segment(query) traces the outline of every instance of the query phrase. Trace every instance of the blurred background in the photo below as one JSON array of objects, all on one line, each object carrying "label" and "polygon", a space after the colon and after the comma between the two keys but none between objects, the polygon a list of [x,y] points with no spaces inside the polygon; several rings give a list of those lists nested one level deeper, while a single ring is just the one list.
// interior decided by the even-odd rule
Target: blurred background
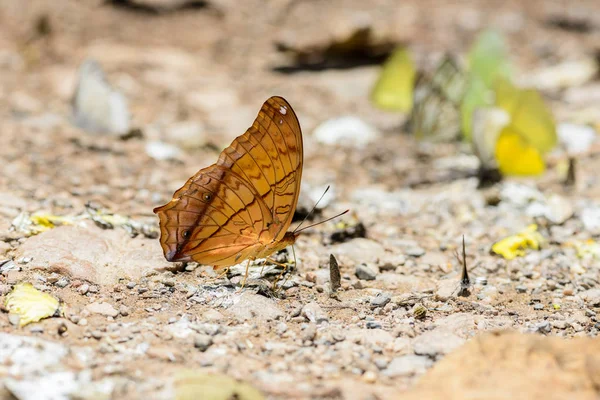
[{"label": "blurred background", "polygon": [[[512,80],[539,89],[557,119],[581,121],[589,125],[598,124],[597,111],[589,108],[598,104],[597,60],[600,31],[596,1],[472,1],[450,2],[375,1],[368,4],[358,1],[191,1],[147,0],[84,1],[47,1],[3,2],[0,9],[2,120],[3,186],[49,202],[61,193],[77,191],[99,199],[111,208],[122,209],[130,199],[147,210],[169,198],[169,194],[200,167],[212,163],[216,153],[250,125],[264,99],[272,95],[283,95],[297,110],[305,135],[305,183],[313,185],[377,182],[392,187],[402,187],[437,178],[419,163],[419,153],[410,135],[410,108],[395,112],[378,108],[371,98],[384,61],[398,47],[407,49],[418,72],[431,73],[447,53],[464,66],[479,33],[492,29],[501,35],[513,68]],[[98,114],[99,126],[77,124],[74,107],[80,66],[87,59],[93,60],[125,103],[109,106],[110,87],[97,96],[93,84],[81,102],[82,113]],[[323,132],[327,138],[312,137],[314,129],[327,120],[349,115],[362,123],[349,137]],[[456,154],[456,147],[439,146],[425,153]],[[572,63],[561,70],[547,69],[566,62]],[[111,130],[114,136],[132,140],[109,140]],[[320,141],[329,143],[328,147],[314,146]],[[106,134],[92,136],[85,131]]]}]

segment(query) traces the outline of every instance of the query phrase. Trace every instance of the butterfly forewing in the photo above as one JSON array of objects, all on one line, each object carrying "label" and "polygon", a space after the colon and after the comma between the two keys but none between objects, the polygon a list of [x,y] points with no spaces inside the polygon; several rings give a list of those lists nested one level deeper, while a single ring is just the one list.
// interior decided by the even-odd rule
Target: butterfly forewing
[{"label": "butterfly forewing", "polygon": [[265,219],[267,232],[262,232],[264,236],[273,240],[278,240],[282,238],[290,224],[297,202],[300,187],[303,157],[303,149],[301,131],[298,120],[291,106],[282,97],[272,97],[265,102],[253,124],[244,135],[240,136],[224,151],[219,159],[218,163],[227,167],[251,181],[264,202],[270,211],[271,217]]},{"label": "butterfly forewing", "polygon": [[265,102],[252,126],[221,153],[217,163],[201,170],[188,180],[184,186],[175,193],[171,202],[154,210],[160,217],[161,233],[161,243],[166,258],[170,261],[192,261],[219,266],[228,266],[263,253],[268,244],[281,240],[290,224],[297,202],[300,186],[303,154],[301,131],[297,118],[291,107],[282,97],[272,97]]}]

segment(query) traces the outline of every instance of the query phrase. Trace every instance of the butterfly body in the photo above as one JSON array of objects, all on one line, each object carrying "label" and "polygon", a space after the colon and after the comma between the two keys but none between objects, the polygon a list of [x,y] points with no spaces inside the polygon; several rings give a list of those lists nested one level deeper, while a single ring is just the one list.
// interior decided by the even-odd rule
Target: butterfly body
[{"label": "butterfly body", "polygon": [[286,232],[291,223],[299,195],[303,158],[303,150],[301,130],[297,117],[288,102],[280,97],[272,97],[265,102],[252,126],[221,153],[216,163],[199,171],[175,192],[170,202],[153,210],[160,217],[161,243],[165,257],[169,261],[192,261],[217,267],[227,267],[249,259],[263,258],[294,243],[297,235],[291,232]]}]

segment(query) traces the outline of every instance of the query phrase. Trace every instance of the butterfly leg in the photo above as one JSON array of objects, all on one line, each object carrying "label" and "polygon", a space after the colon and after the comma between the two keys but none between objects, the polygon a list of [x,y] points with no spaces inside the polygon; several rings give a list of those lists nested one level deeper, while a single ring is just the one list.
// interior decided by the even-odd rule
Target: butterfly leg
[{"label": "butterfly leg", "polygon": [[241,288],[243,289],[244,287],[249,274],[249,270],[250,264],[252,260],[250,259],[248,259],[248,262],[247,262],[245,274],[243,279],[242,282]]},{"label": "butterfly leg", "polygon": [[[225,267],[223,271],[218,275],[217,280],[221,279],[225,276],[226,276],[229,271],[229,267]],[[218,267],[216,266],[212,268],[216,269]]]},{"label": "butterfly leg", "polygon": [[283,267],[283,269],[276,279],[273,284],[273,287],[277,286],[276,285],[288,269],[288,265],[276,261],[268,257],[266,260],[267,261],[273,264]]}]

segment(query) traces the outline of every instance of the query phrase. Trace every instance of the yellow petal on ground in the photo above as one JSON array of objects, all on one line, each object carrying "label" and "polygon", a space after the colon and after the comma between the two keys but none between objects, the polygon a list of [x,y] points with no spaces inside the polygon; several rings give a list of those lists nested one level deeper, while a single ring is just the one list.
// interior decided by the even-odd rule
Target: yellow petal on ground
[{"label": "yellow petal on ground", "polygon": [[22,212],[11,222],[12,228],[19,232],[25,233],[27,236],[35,235],[61,225],[68,225],[74,223],[74,218],[70,217],[58,216],[42,212],[37,212],[31,215],[26,212]]},{"label": "yellow petal on ground", "polygon": [[590,259],[600,259],[600,244],[591,239],[584,242],[578,242],[574,244],[577,251],[577,255],[579,258]]},{"label": "yellow petal on ground", "polygon": [[407,113],[411,111],[413,102],[413,93],[416,71],[415,65],[409,52],[405,47],[400,47],[394,51],[390,57],[385,63],[371,94],[371,100],[377,107],[382,109]]},{"label": "yellow petal on ground", "polygon": [[526,142],[518,131],[511,125],[503,128],[496,143],[495,156],[501,174],[505,176],[535,176],[543,173],[545,169],[545,164],[541,154],[535,147]]},{"label": "yellow petal on ground", "polygon": [[187,370],[178,372],[175,376],[175,400],[193,400],[201,398],[204,400],[227,400],[231,399],[244,400],[264,400],[265,398],[261,392],[247,383],[236,380],[226,375],[208,373],[199,371]]},{"label": "yellow petal on ground", "polygon": [[16,285],[12,291],[6,296],[5,307],[11,314],[15,314],[20,315],[19,326],[22,327],[32,322],[37,322],[42,319],[50,317],[56,314],[59,308],[59,301],[52,296],[36,289],[29,283],[22,283]]},{"label": "yellow petal on ground", "polygon": [[529,248],[536,250],[538,250],[544,241],[543,237],[537,230],[537,225],[532,224],[523,231],[517,234],[505,238],[495,243],[492,247],[492,251],[508,260],[523,256],[525,255],[525,250]]},{"label": "yellow petal on ground", "polygon": [[39,213],[35,213],[29,218],[35,226],[36,225],[38,230],[43,231],[48,230],[60,225],[68,225],[72,224],[72,219],[67,217],[53,215],[51,214]]},{"label": "yellow petal on ground", "polygon": [[102,225],[106,225],[114,227],[122,226],[130,223],[132,221],[127,217],[117,214],[101,213],[99,212],[92,216],[92,220],[98,222]]}]

